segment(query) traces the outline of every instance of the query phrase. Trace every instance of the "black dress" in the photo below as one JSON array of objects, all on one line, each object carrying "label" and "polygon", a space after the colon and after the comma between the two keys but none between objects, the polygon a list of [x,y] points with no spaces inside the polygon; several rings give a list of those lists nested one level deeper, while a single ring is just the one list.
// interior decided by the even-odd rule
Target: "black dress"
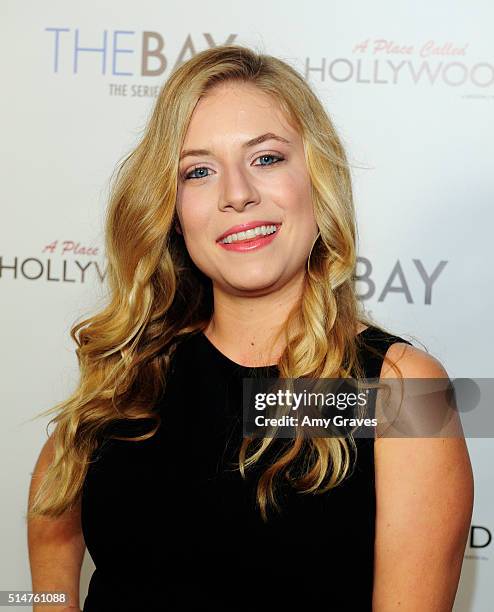
[{"label": "black dress", "polygon": [[[277,488],[282,514],[270,513],[268,523],[263,522],[255,505],[255,487],[263,462],[243,480],[239,472],[225,467],[237,458],[242,435],[241,378],[253,375],[253,369],[236,364],[220,352],[203,333],[189,335],[178,348],[172,359],[173,367],[167,389],[159,405],[163,425],[152,438],[138,443],[105,438],[95,452],[82,491],[82,525],[86,546],[96,566],[83,607],[84,612],[236,610],[268,611],[316,609],[363,612],[372,610],[373,565],[375,519],[374,438],[355,438],[358,450],[356,466],[345,482],[324,495],[301,495],[282,485]],[[358,354],[367,378],[379,377],[383,360],[369,352],[368,345],[385,352],[393,342],[409,342],[398,336],[385,335],[372,326],[358,334],[363,343]],[[119,435],[134,435],[151,429],[126,422],[110,431]],[[277,367],[255,368],[255,375],[277,377]]]}]

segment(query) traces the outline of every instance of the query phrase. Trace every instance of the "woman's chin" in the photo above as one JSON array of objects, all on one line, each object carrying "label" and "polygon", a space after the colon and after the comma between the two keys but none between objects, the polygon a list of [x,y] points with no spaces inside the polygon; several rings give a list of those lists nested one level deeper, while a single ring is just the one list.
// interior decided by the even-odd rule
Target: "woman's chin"
[{"label": "woman's chin", "polygon": [[279,275],[267,275],[265,271],[263,273],[257,274],[235,275],[233,278],[231,275],[227,275],[225,279],[230,288],[235,291],[245,293],[247,292],[254,295],[258,294],[261,295],[265,292],[269,292],[273,290],[274,286],[281,280]]}]

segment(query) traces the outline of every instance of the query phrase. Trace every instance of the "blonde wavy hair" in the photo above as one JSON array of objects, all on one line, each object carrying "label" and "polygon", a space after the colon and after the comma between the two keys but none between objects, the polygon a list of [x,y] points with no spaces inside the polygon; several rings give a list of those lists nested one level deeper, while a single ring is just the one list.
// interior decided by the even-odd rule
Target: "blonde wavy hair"
[{"label": "blonde wavy hair", "polygon": [[[303,138],[307,167],[311,177],[314,212],[319,231],[307,262],[306,280],[302,295],[281,329],[287,345],[278,363],[281,378],[311,377],[316,378],[365,377],[358,359],[358,322],[380,327],[363,313],[354,289],[356,258],[356,226],[349,164],[343,146],[327,113],[303,77],[284,61],[239,45],[225,45],[203,51],[173,71],[162,87],[139,143],[119,164],[111,189],[105,225],[105,246],[108,268],[108,304],[96,314],[75,324],[70,332],[75,344],[81,378],[72,396],[37,416],[58,413],[48,423],[57,423],[52,435],[54,455],[26,515],[58,517],[78,501],[93,451],[97,448],[101,431],[120,419],[152,419],[153,430],[129,440],[137,441],[152,437],[162,422],[155,408],[165,390],[168,368],[176,347],[188,335],[206,328],[213,313],[212,283],[191,261],[182,237],[175,229],[179,155],[196,102],[216,85],[228,81],[249,82],[273,97]],[[350,470],[350,446],[356,450],[353,438],[323,437],[288,440],[283,451],[263,472],[257,482],[257,504],[265,521],[269,504],[278,509],[275,492],[277,479],[283,478],[301,493],[322,493],[340,484]],[[255,465],[274,439],[244,439],[239,452],[239,470],[245,478],[245,469]],[[299,459],[305,467],[296,477],[291,469]]]}]

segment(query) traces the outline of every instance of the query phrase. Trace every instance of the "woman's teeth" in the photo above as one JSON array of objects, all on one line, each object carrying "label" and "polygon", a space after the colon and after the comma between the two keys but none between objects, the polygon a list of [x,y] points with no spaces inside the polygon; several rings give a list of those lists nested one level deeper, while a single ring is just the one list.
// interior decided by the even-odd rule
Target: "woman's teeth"
[{"label": "woman's teeth", "polygon": [[222,243],[230,243],[239,241],[248,240],[260,235],[265,236],[273,233],[278,230],[276,225],[270,225],[268,226],[257,226],[257,227],[243,232],[235,233],[229,235],[223,239],[218,242]]}]

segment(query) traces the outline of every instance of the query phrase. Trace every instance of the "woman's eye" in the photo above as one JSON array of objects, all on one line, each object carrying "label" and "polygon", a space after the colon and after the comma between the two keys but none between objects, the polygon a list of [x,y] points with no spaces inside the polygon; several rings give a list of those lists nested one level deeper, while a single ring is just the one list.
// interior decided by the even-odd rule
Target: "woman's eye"
[{"label": "woman's eye", "polygon": [[184,175],[184,180],[193,179],[204,178],[209,175],[204,174],[197,176],[192,176],[195,172],[202,171],[206,170],[205,171],[209,170],[208,168],[204,167],[197,167],[192,170]]},{"label": "woman's eye", "polygon": [[272,154],[265,154],[263,155],[258,157],[257,159],[263,159],[270,158],[276,160],[272,163],[266,164],[255,164],[258,165],[263,166],[270,165],[268,166],[274,165],[274,164],[284,160],[285,159],[281,156],[276,155]]},{"label": "woman's eye", "polygon": [[[205,178],[210,175],[204,173],[209,170],[209,168],[200,166],[193,169],[184,175],[184,180]],[[284,157],[278,155],[270,154],[264,154],[255,159],[260,160],[275,160],[270,163],[266,163],[254,164],[257,166],[271,166],[275,164],[284,160]],[[194,174],[200,172],[199,176]]]}]

